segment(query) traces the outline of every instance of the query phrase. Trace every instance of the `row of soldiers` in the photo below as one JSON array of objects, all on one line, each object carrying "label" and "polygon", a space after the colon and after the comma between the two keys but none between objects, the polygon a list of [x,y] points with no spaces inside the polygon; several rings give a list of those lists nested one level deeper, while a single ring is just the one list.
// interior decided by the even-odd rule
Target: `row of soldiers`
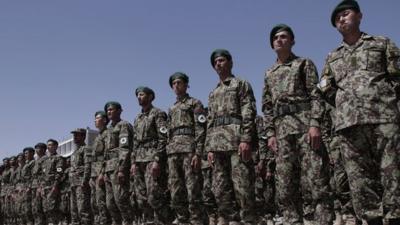
[{"label": "row of soldiers", "polygon": [[[256,103],[250,83],[232,74],[233,57],[227,50],[219,49],[212,52],[210,61],[219,78],[219,82],[209,95],[207,111],[200,101],[187,94],[189,77],[180,71],[170,76],[169,85],[178,98],[167,113],[154,106],[155,92],[147,87],[137,87],[135,94],[142,109],[132,124],[121,119],[122,106],[114,101],[106,103],[104,109],[95,113],[95,125],[100,130],[93,147],[85,146],[85,129],[72,130],[76,149],[71,156],[69,166],[64,159],[56,154],[57,142],[53,140],[35,146],[38,158],[32,161],[33,148],[24,149],[26,159],[5,161],[2,182],[1,203],[6,224],[18,223],[55,224],[70,216],[70,224],[188,224],[247,225],[273,223],[272,216],[282,214],[283,224],[333,224],[335,217],[337,224],[355,224],[382,225],[384,220],[390,225],[400,224],[400,130],[399,126],[400,62],[400,51],[389,38],[378,36],[372,36],[360,31],[362,15],[358,2],[352,0],[343,0],[332,12],[331,23],[342,35],[343,43],[328,55],[320,80],[314,63],[309,59],[297,56],[292,51],[295,36],[293,30],[285,24],[278,24],[270,31],[270,44],[277,56],[275,64],[266,71],[262,100],[263,117],[256,117]],[[25,205],[18,202],[32,203],[30,212]],[[47,148],[49,156],[37,152]]]}]

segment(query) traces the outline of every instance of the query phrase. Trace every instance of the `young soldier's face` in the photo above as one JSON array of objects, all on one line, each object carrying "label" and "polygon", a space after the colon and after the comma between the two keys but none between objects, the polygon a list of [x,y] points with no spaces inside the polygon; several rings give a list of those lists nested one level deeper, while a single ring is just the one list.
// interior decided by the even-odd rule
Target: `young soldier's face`
[{"label": "young soldier's face", "polygon": [[105,118],[101,115],[97,115],[95,118],[95,127],[99,129],[104,129],[106,127],[107,123],[106,118]]},{"label": "young soldier's face", "polygon": [[58,147],[59,146],[51,141],[47,143],[47,148],[50,154],[51,152],[51,154],[55,153]]},{"label": "young soldier's face", "polygon": [[144,92],[139,92],[137,95],[138,102],[140,106],[146,106],[150,104],[152,99],[152,95],[151,94],[147,94]]},{"label": "young soldier's face", "polygon": [[219,74],[226,74],[231,72],[232,66],[232,61],[229,61],[226,57],[222,56],[221,56],[214,58],[214,67],[215,71]]},{"label": "young soldier's face", "polygon": [[175,79],[172,83],[172,87],[176,95],[182,95],[186,94],[187,88],[187,82],[186,84],[183,80],[179,79]]},{"label": "young soldier's face", "polygon": [[294,45],[294,41],[292,37],[288,31],[280,31],[275,34],[273,38],[273,45],[274,49],[276,52],[287,51],[291,51],[292,46]]},{"label": "young soldier's face", "polygon": [[337,13],[337,14],[335,18],[335,24],[338,31],[342,34],[347,34],[359,30],[359,28],[361,21],[362,17],[362,13],[361,12],[357,12],[351,9],[347,9]]},{"label": "young soldier's face", "polygon": [[81,133],[79,133],[75,132],[74,134],[73,132],[73,139],[75,144],[80,144],[84,143],[85,138],[85,134]]},{"label": "young soldier's face", "polygon": [[121,110],[122,109],[117,109],[117,108],[113,106],[109,106],[107,109],[107,115],[110,120],[116,120],[120,118]]}]

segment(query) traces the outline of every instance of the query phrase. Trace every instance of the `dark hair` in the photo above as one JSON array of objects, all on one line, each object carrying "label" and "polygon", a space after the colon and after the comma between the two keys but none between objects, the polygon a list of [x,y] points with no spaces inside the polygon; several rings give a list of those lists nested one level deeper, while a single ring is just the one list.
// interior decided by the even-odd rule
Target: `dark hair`
[{"label": "dark hair", "polygon": [[40,142],[41,143],[37,143],[34,147],[36,149],[37,148],[46,149],[47,147],[48,146],[44,143]]},{"label": "dark hair", "polygon": [[52,142],[54,144],[58,146],[58,142],[57,141],[53,139],[50,139],[46,142],[49,143],[47,142]]}]

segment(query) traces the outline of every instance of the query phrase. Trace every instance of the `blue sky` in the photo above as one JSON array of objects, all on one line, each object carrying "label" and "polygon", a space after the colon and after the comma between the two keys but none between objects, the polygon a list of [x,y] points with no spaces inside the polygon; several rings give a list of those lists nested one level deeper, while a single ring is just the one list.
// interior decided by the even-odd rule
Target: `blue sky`
[{"label": "blue sky", "polygon": [[[105,101],[116,100],[122,103],[124,111],[122,117],[131,123],[140,109],[134,95],[134,89],[140,85],[146,85],[154,89],[156,94],[154,105],[165,110],[173,103],[175,98],[168,84],[168,76],[177,71],[186,72],[190,77],[190,94],[200,99],[206,106],[209,93],[215,86],[219,78],[210,66],[209,55],[216,48],[226,48],[232,53],[234,62],[234,73],[251,82],[256,96],[259,110],[265,69],[275,62],[275,53],[271,50],[268,39],[270,30],[276,23],[286,23],[293,28],[296,37],[295,54],[313,59],[320,72],[327,53],[340,44],[341,36],[330,24],[330,12],[339,1],[289,0],[272,1],[268,0],[203,0],[199,1],[181,0],[156,1],[152,0],[115,0],[63,0],[34,1],[22,0],[18,1],[0,1],[0,101],[3,106],[0,119],[0,158],[19,153],[23,148],[51,138],[62,140],[70,137],[69,131],[77,127],[93,127],[93,113],[103,108]],[[363,13],[362,30],[368,33],[387,36],[400,45],[399,16],[400,0],[361,0],[360,5]]]}]

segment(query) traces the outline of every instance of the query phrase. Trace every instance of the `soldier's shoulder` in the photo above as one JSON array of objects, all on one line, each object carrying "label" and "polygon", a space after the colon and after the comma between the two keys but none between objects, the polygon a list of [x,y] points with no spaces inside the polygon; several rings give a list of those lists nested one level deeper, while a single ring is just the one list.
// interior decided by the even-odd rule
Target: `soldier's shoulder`
[{"label": "soldier's shoulder", "polygon": [[166,115],[166,112],[161,109],[157,107],[153,107],[151,111],[152,114],[157,115],[164,115],[162,116]]}]

